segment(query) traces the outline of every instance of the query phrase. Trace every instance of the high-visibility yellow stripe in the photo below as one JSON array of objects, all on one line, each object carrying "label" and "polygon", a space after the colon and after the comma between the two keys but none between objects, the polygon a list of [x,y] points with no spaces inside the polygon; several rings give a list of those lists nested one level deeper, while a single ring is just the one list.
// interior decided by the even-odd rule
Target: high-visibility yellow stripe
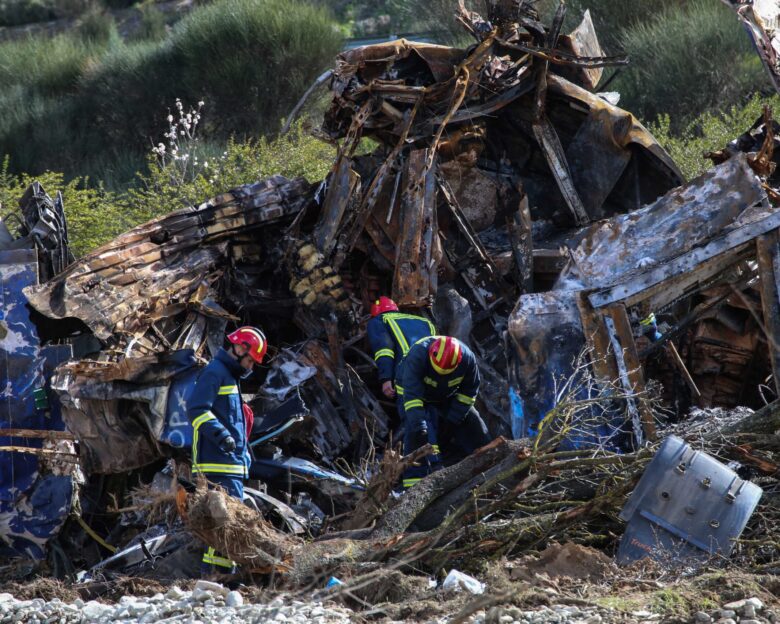
[{"label": "high-visibility yellow stripe", "polygon": [[409,479],[403,479],[403,486],[404,488],[408,488],[413,486],[417,484],[422,479],[420,478],[411,478]]},{"label": "high-visibility yellow stripe", "polygon": [[205,472],[203,473],[231,474],[245,476],[247,471],[245,465],[237,465],[213,463],[193,463],[192,471],[196,473]]},{"label": "high-visibility yellow stripe", "polygon": [[437,454],[436,455],[440,454],[440,449],[438,445],[436,444],[432,444],[433,454]]},{"label": "high-visibility yellow stripe", "polygon": [[425,383],[434,387],[438,387],[438,382],[429,377],[425,376],[423,379],[424,383]]},{"label": "high-visibility yellow stripe", "polygon": [[215,415],[209,411],[207,411],[196,418],[193,422],[193,429],[197,429],[205,422],[211,420],[216,419]]},{"label": "high-visibility yellow stripe", "polygon": [[460,385],[464,378],[463,376],[452,379],[448,383],[448,387],[454,387]]},{"label": "high-visibility yellow stripe", "polygon": [[216,555],[214,547],[209,547],[207,551],[204,554],[202,558],[203,563],[211,564],[229,568],[234,568],[235,562],[227,558]]},{"label": "high-visibility yellow stripe", "polygon": [[656,319],[654,313],[651,313],[650,315],[640,321],[640,325],[644,326],[648,326],[651,325],[656,322]]},{"label": "high-visibility yellow stripe", "polygon": [[228,385],[226,386],[220,386],[218,393],[220,395],[224,395],[239,394],[238,385]]},{"label": "high-visibility yellow stripe", "polygon": [[402,386],[396,385],[395,390],[396,388],[396,392],[399,396],[403,396],[404,394],[404,390]]},{"label": "high-visibility yellow stripe", "polygon": [[208,411],[195,418],[193,422],[193,430],[192,453],[193,471],[196,464],[197,464],[198,456],[199,429],[202,424],[211,420],[216,420],[214,414]]},{"label": "high-visibility yellow stripe", "polygon": [[390,316],[389,318],[382,318],[390,328],[398,343],[404,356],[408,353],[410,347],[406,338],[397,323],[394,317]]},{"label": "high-visibility yellow stripe", "polygon": [[381,349],[376,352],[375,357],[375,361],[381,358],[382,357],[389,357],[393,359],[394,359],[394,355],[395,355],[393,350],[385,348],[386,349]]},{"label": "high-visibility yellow stripe", "polygon": [[446,339],[442,338],[438,338],[439,346],[436,356],[436,361],[439,362],[441,361],[446,344]]},{"label": "high-visibility yellow stripe", "polygon": [[471,406],[475,403],[476,398],[466,395],[458,393],[455,398],[458,401],[463,404]]},{"label": "high-visibility yellow stripe", "polygon": [[412,399],[404,403],[404,409],[407,410],[419,407],[421,408],[424,407],[424,403],[422,399]]},{"label": "high-visibility yellow stripe", "polygon": [[452,357],[450,365],[453,369],[457,364],[461,349],[459,344],[455,341],[453,341],[454,348]]},{"label": "high-visibility yellow stripe", "polygon": [[392,332],[401,348],[402,355],[405,357],[410,349],[410,346],[406,338],[397,322],[399,320],[408,320],[425,321],[429,327],[430,335],[434,335],[436,332],[434,325],[427,319],[423,317],[401,313],[389,313],[383,315],[383,322],[389,325]]}]

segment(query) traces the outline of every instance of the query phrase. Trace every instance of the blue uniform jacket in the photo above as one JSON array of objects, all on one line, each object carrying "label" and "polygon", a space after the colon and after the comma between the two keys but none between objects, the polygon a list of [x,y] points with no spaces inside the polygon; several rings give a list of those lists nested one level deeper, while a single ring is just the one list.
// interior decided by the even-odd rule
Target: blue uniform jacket
[{"label": "blue uniform jacket", "polygon": [[[187,415],[193,426],[192,463],[193,472],[208,474],[233,475],[244,478],[248,477],[249,458],[247,450],[247,439],[239,385],[239,380],[247,371],[223,349],[220,349],[215,358],[201,371],[194,384],[187,400]],[[228,436],[232,436],[236,442],[236,449],[232,452],[224,452],[218,447]]]},{"label": "blue uniform jacket", "polygon": [[373,318],[368,322],[367,331],[369,341],[379,372],[380,381],[395,381],[396,377],[395,372],[397,364],[405,357],[412,345],[419,340],[436,333],[436,329],[430,321],[423,317],[396,312],[386,312]]},{"label": "blue uniform jacket", "polygon": [[411,348],[401,364],[396,389],[403,402],[403,406],[408,423],[421,423],[425,418],[425,403],[434,403],[447,408],[446,418],[455,423],[461,422],[475,402],[479,390],[480,380],[476,359],[473,353],[465,344],[461,343],[462,353],[462,360],[452,373],[445,375],[438,374],[431,365],[428,354],[429,345],[436,337],[432,336],[417,341]]}]

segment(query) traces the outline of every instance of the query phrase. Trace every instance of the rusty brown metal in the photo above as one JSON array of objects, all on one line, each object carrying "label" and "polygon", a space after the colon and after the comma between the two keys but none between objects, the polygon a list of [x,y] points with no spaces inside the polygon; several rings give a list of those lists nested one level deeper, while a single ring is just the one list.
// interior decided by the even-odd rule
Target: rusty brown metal
[{"label": "rusty brown metal", "polygon": [[32,306],[53,319],[79,318],[102,340],[130,339],[146,334],[155,319],[170,316],[190,303],[201,287],[216,280],[227,266],[227,242],[235,233],[250,231],[297,213],[304,206],[310,186],[304,179],[290,180],[277,176],[256,184],[243,186],[209,200],[198,206],[182,209],[137,227],[84,257],[47,283],[27,289],[26,294]]},{"label": "rusty brown metal", "polygon": [[780,236],[776,230],[758,238],[756,242],[756,250],[761,280],[761,298],[763,313],[763,330],[767,341],[775,384],[776,388],[780,389]]},{"label": "rusty brown metal", "polygon": [[401,198],[401,230],[397,248],[393,286],[393,298],[399,305],[411,307],[426,307],[437,290],[437,268],[434,253],[434,245],[437,244],[438,232],[435,209],[436,193],[436,167],[431,155],[432,150],[415,150],[410,153],[406,165],[403,183],[404,188]]}]

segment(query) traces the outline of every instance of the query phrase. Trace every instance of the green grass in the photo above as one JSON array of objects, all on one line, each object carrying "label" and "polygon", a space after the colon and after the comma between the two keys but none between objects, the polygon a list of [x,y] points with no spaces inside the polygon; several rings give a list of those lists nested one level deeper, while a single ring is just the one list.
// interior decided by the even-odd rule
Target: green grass
[{"label": "green grass", "polygon": [[218,0],[192,12],[177,23],[170,34],[161,38],[159,17],[149,17],[150,36],[138,41],[123,42],[117,35],[112,17],[99,9],[85,14],[77,31],[50,38],[39,36],[0,44],[0,155],[10,155],[11,171],[35,173],[47,170],[63,171],[68,177],[89,177],[117,187],[126,186],[144,165],[149,146],[160,139],[166,128],[165,113],[178,97],[190,106],[203,99],[207,104],[210,138],[223,144],[232,136],[240,140],[272,134],[306,88],[332,60],[341,47],[341,36],[326,10],[295,0]]},{"label": "green grass", "polygon": [[683,7],[667,7],[654,18],[628,28],[621,34],[621,43],[631,59],[631,66],[611,85],[622,94],[621,106],[650,121],[663,113],[670,115],[674,127],[681,128],[701,113],[726,109],[741,102],[744,97],[768,86],[766,75],[746,33],[731,10],[721,3],[708,0],[692,0]]}]

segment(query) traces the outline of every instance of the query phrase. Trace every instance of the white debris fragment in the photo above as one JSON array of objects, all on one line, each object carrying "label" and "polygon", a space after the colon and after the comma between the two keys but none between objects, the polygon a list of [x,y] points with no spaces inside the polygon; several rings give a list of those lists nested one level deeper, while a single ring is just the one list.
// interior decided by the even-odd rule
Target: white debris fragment
[{"label": "white debris fragment", "polygon": [[458,591],[465,590],[473,594],[482,594],[485,590],[485,585],[476,579],[457,570],[454,569],[450,571],[442,584],[442,589]]}]

